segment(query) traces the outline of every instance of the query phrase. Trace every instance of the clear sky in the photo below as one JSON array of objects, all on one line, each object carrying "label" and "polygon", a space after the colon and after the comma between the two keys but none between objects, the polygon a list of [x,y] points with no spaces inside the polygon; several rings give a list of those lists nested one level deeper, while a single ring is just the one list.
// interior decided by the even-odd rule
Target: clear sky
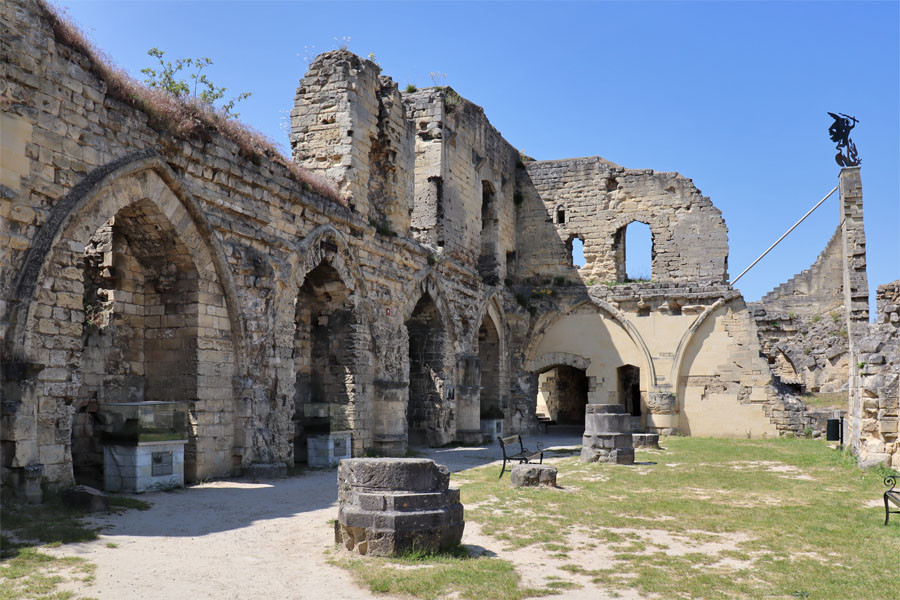
[{"label": "clear sky", "polygon": [[[154,61],[145,52],[156,45],[172,57],[212,57],[209,78],[234,93],[253,92],[237,109],[242,120],[287,147],[282,123],[310,57],[349,42],[349,49],[364,57],[373,52],[383,71],[401,85],[432,86],[431,72],[447,74],[441,81],[484,108],[489,119],[509,142],[537,160],[598,155],[626,167],[678,172],[692,179],[722,212],[729,229],[729,274],[732,279],[838,183],[834,144],[828,139],[829,111],[849,113],[861,120],[851,135],[861,155],[870,288],[880,285],[900,276],[900,2],[236,2],[63,1],[59,2],[97,45],[135,76]],[[809,266],[823,249],[838,224],[837,193],[736,285],[752,301]]]}]

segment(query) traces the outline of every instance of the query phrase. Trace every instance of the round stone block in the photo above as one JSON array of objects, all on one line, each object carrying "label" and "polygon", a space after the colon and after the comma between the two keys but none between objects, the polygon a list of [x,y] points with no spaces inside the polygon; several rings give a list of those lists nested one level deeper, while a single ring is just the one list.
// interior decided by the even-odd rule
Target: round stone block
[{"label": "round stone block", "polygon": [[548,465],[523,463],[513,466],[511,473],[510,480],[513,485],[518,487],[535,486],[556,486],[557,474],[557,468]]}]

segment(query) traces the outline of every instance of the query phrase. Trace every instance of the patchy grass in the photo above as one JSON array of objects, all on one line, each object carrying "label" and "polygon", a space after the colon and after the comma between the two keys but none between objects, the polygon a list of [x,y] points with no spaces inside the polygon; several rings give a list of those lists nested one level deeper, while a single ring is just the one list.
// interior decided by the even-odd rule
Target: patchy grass
[{"label": "patchy grass", "polygon": [[806,393],[801,396],[801,399],[808,408],[816,408],[848,410],[849,402],[848,392],[837,392],[835,393]]},{"label": "patchy grass", "polygon": [[15,557],[0,563],[0,600],[36,599],[61,600],[73,599],[77,597],[71,592],[56,590],[58,584],[75,579],[88,583],[93,582],[95,566],[80,558],[74,557],[57,558],[33,548],[25,548],[18,551]]},{"label": "patchy grass", "polygon": [[896,568],[900,561],[900,527],[883,527],[883,512],[866,504],[881,497],[883,471],[859,471],[851,459],[817,441],[798,439],[754,440],[720,440],[696,438],[668,438],[665,451],[637,450],[637,462],[656,463],[629,467],[581,463],[575,457],[558,461],[560,489],[517,489],[495,479],[495,469],[481,468],[466,472],[462,493],[467,519],[479,523],[483,532],[503,542],[509,550],[538,544],[547,550],[562,550],[572,539],[587,538],[608,554],[612,564],[603,569],[586,569],[595,564],[589,542],[565,551],[572,572],[591,576],[596,584],[615,590],[635,588],[642,594],[692,598],[781,597],[809,593],[810,597],[835,598],[889,597],[896,592]]},{"label": "patchy grass", "polygon": [[[453,475],[460,485],[467,521],[477,523],[482,533],[496,540],[495,558],[448,556],[393,560],[355,557],[336,560],[373,591],[406,594],[420,598],[454,597],[488,599],[513,598],[560,593],[579,585],[594,585],[613,595],[633,590],[642,596],[665,598],[821,598],[864,599],[896,596],[897,566],[900,562],[900,519],[885,528],[880,504],[885,470],[859,470],[850,456],[829,448],[820,441],[796,438],[767,440],[667,438],[664,450],[636,450],[636,466],[584,464],[575,456],[553,460],[559,471],[559,488],[512,488],[507,480],[497,481],[495,467],[482,467]],[[540,589],[523,589],[514,569],[539,569],[544,579]],[[532,564],[520,560],[523,555],[531,556]]]},{"label": "patchy grass", "polygon": [[[84,583],[93,583],[95,566],[80,558],[73,557],[57,558],[43,551],[64,544],[94,541],[98,538],[98,529],[83,522],[86,513],[72,510],[65,506],[57,494],[47,494],[46,503],[39,505],[20,504],[7,496],[2,497],[2,522],[3,534],[0,538],[0,600],[27,599],[47,599],[60,600],[77,598],[73,593],[59,590],[57,586],[67,581],[79,580]],[[148,510],[151,504],[132,498],[112,495],[110,502],[112,510],[124,511],[129,509]]]},{"label": "patchy grass", "polygon": [[330,562],[349,570],[358,582],[376,593],[409,596],[428,600],[451,597],[469,600],[495,599],[500,600],[519,600],[524,598],[559,594],[560,584],[541,589],[522,588],[519,584],[520,578],[511,562],[492,557],[472,556],[463,546],[451,551],[437,554],[413,553],[398,558],[360,557],[337,550]]},{"label": "patchy grass", "polygon": [[130,509],[135,509],[141,511],[145,511],[151,509],[152,505],[149,503],[135,498],[123,496],[112,496],[109,498],[111,511],[119,512]]}]

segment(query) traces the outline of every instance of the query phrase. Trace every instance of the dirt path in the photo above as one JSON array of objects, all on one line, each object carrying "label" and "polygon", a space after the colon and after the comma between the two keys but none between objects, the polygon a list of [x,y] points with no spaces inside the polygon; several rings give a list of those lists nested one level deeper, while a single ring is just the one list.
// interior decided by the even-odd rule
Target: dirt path
[{"label": "dirt path", "polygon": [[[219,481],[170,492],[145,493],[139,497],[153,505],[150,510],[95,517],[93,523],[105,527],[99,541],[67,545],[53,550],[54,555],[77,555],[98,566],[94,584],[68,585],[65,589],[100,600],[261,599],[386,599],[359,588],[346,571],[328,564],[326,552],[333,547],[333,529],[330,522],[337,516],[336,470],[315,470],[298,477],[255,482],[245,480]],[[496,461],[498,450],[494,447],[422,450],[424,454],[456,471]],[[566,435],[542,438],[546,446],[579,444],[579,436]],[[462,543],[488,545],[476,527],[468,528]]]}]

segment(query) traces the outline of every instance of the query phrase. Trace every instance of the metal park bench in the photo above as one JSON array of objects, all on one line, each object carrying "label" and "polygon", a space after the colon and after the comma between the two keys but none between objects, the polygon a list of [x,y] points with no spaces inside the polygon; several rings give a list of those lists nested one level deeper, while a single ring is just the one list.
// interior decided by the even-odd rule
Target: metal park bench
[{"label": "metal park bench", "polygon": [[885,526],[889,525],[888,524],[890,514],[900,514],[900,510],[890,510],[889,507],[891,503],[900,508],[900,490],[896,490],[894,489],[897,483],[897,477],[892,475],[889,476],[885,477],[884,484],[891,487],[883,494],[885,509]]},{"label": "metal park bench", "polygon": [[[499,443],[503,454],[503,464],[500,475],[498,479],[502,479],[502,475],[504,474],[507,462],[518,461],[519,464],[528,463],[539,458],[539,464],[542,464],[544,450],[541,443],[537,443],[537,450],[533,452],[525,447],[520,434],[516,435],[507,437],[497,437]],[[519,445],[519,451],[511,454],[507,453],[507,446],[511,446],[517,442]]]}]

